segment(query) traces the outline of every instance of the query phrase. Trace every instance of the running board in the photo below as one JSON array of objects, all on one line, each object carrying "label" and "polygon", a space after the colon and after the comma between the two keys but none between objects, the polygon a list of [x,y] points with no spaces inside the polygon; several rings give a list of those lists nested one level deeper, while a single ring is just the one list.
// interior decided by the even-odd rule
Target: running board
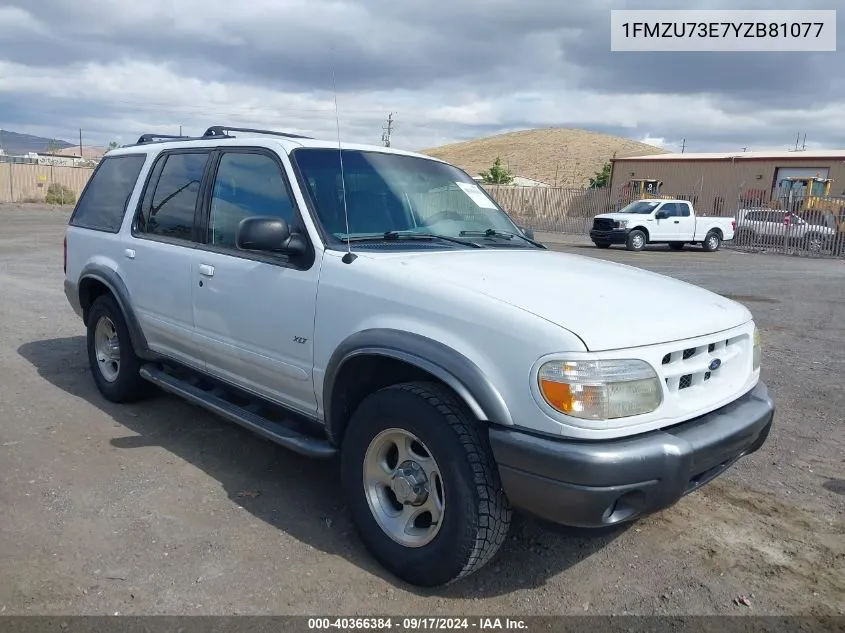
[{"label": "running board", "polygon": [[169,374],[152,364],[146,364],[141,367],[140,372],[141,377],[166,391],[182,398],[230,421],[238,424],[286,448],[306,456],[316,458],[333,458],[337,453],[337,448],[326,439],[306,435],[288,427],[281,423],[269,420],[240,406],[229,402],[213,392],[207,391]]}]

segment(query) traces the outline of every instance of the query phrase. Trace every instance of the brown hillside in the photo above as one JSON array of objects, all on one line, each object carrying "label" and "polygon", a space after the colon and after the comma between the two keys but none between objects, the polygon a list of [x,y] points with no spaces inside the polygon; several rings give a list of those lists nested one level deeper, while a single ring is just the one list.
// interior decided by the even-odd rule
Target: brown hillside
[{"label": "brown hillside", "polygon": [[617,158],[667,153],[657,147],[623,138],[579,129],[557,128],[545,128],[520,131],[423,150],[420,152],[456,164],[473,176],[489,168],[497,156],[516,175],[552,184],[585,186],[606,161],[613,157],[615,151]]}]

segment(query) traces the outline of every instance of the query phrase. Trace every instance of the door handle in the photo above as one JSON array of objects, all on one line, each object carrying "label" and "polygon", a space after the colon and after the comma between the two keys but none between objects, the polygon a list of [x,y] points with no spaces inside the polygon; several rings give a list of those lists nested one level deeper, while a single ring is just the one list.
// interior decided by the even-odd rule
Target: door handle
[{"label": "door handle", "polygon": [[130,249],[126,248],[124,252],[125,256],[129,259],[134,259],[136,255],[136,251],[134,249]]},{"label": "door handle", "polygon": [[677,220],[675,220],[674,223],[677,224],[680,222]]},{"label": "door handle", "polygon": [[210,265],[204,264],[199,264],[199,270],[200,274],[207,277],[212,277],[214,273],[214,267]]}]

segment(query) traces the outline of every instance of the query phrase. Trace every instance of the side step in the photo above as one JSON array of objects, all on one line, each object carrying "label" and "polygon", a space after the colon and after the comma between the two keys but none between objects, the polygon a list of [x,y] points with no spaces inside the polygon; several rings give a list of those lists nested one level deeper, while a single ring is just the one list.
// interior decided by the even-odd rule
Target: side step
[{"label": "side step", "polygon": [[288,427],[281,423],[269,420],[245,408],[232,403],[220,397],[217,392],[210,392],[167,373],[150,363],[141,367],[140,376],[163,389],[226,419],[242,426],[282,446],[305,456],[324,459],[333,457],[338,453],[337,448],[326,439],[310,436]]}]

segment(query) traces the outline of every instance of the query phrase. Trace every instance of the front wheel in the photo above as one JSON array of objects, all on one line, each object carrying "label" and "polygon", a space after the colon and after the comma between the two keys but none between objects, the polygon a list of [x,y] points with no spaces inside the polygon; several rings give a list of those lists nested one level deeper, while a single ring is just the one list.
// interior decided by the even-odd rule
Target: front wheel
[{"label": "front wheel", "polygon": [[808,234],[804,241],[804,249],[812,253],[818,253],[824,250],[826,245],[825,240],[822,236],[816,233]]},{"label": "front wheel", "polygon": [[718,250],[721,244],[721,237],[716,231],[710,231],[705,237],[703,244],[703,249],[708,252],[714,252]]},{"label": "front wheel", "polygon": [[378,562],[396,576],[414,585],[430,587],[444,585],[475,572],[492,559],[506,538],[511,518],[511,509],[503,492],[492,453],[483,430],[451,391],[436,383],[405,383],[384,388],[366,398],[352,415],[341,450],[341,469],[344,495],[351,510],[353,521],[364,544]]},{"label": "front wheel", "polygon": [[630,232],[627,238],[626,245],[627,250],[634,251],[641,251],[647,243],[647,239],[645,233],[642,231],[637,229]]}]

